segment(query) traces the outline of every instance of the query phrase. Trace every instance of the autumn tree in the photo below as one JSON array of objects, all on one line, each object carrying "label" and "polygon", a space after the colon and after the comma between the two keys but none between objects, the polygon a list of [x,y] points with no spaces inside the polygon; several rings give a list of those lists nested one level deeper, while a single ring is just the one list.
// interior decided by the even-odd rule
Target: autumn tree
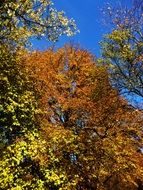
[{"label": "autumn tree", "polygon": [[100,189],[138,189],[142,184],[142,154],[140,149],[142,148],[142,115],[141,111],[132,109],[127,103],[110,84],[109,77],[105,66],[97,65],[94,56],[85,50],[70,46],[66,46],[56,51],[50,49],[45,52],[36,52],[25,56],[23,63],[29,72],[29,76],[32,80],[35,88],[39,93],[38,107],[43,111],[36,116],[40,123],[42,136],[45,140],[45,147],[47,152],[45,155],[48,161],[44,166],[47,173],[44,174],[43,182],[44,188],[55,189],[73,189],[77,190]]},{"label": "autumn tree", "polygon": [[48,40],[55,41],[57,41],[59,37],[60,36],[64,34],[70,36],[76,33],[77,29],[75,23],[73,19],[68,19],[63,11],[57,11],[53,5],[52,1],[48,0],[28,0],[22,1],[24,0],[12,1],[6,0],[0,2],[0,43],[1,45],[5,43],[17,47],[25,45],[30,37],[39,37],[46,36]]},{"label": "autumn tree", "polygon": [[107,13],[109,13],[110,17],[108,17],[112,22],[113,29],[111,33],[106,35],[102,43],[102,50],[104,62],[108,67],[110,74],[112,85],[118,89],[120,93],[128,96],[128,98],[134,96],[138,101],[140,105],[137,105],[142,109],[143,91],[143,35],[143,0],[135,0],[131,8],[125,7],[112,7],[108,6]]},{"label": "autumn tree", "polygon": [[[37,99],[38,95],[31,82],[24,67],[20,64],[22,56],[24,52],[24,48],[28,46],[29,38],[34,36],[39,38],[45,35],[48,40],[54,41],[58,40],[59,36],[65,34],[69,36],[75,34],[76,30],[76,27],[73,19],[68,19],[65,15],[63,11],[60,12],[55,9],[51,1],[42,0],[36,1],[23,0],[13,1],[6,0],[0,2],[0,63],[1,61],[0,70],[0,86],[1,90],[0,95],[0,165],[0,189],[37,189],[41,190],[43,187],[42,167],[38,167],[39,154],[40,156],[40,164],[47,158],[42,155],[45,153],[44,142],[40,134],[39,125],[35,118],[39,111],[37,108]],[[47,172],[44,169],[44,174]]]},{"label": "autumn tree", "polygon": [[[27,78],[22,71],[22,69],[15,63],[18,61],[18,57],[15,55],[13,58],[13,54],[8,53],[6,47],[5,49],[4,47],[0,49],[0,58],[1,62],[0,67],[1,72],[0,75],[0,86],[1,90],[0,99],[0,113],[1,111],[0,125],[1,129],[5,135],[6,141],[8,141],[9,142],[12,137],[19,133],[19,128],[22,128],[27,122],[27,127],[32,128],[31,124],[33,119],[32,108],[33,95],[31,91],[30,90],[30,86],[27,86],[28,82]],[[33,105],[33,110],[35,106],[34,107],[35,102]],[[30,114],[28,113],[30,110]]]},{"label": "autumn tree", "polygon": [[[4,130],[7,135],[12,138],[10,131],[13,133],[12,125],[13,121],[17,127],[15,127],[15,134],[18,133],[17,126],[21,127],[25,121],[24,118],[26,115],[27,105],[29,109],[31,105],[31,112],[29,111],[29,114],[27,114],[27,122],[32,122],[33,114],[32,103],[35,108],[35,103],[34,97],[30,105],[28,102],[32,96],[35,96],[31,90],[28,81],[25,70],[20,67],[18,63],[20,62],[22,51],[20,49],[26,46],[30,37],[34,36],[38,37],[46,35],[49,40],[56,41],[61,34],[73,35],[76,31],[76,27],[73,19],[68,20],[63,11],[59,12],[53,7],[53,3],[50,1],[28,1],[20,1],[11,1],[8,0],[0,2],[0,44],[1,76],[1,80],[0,80],[2,92],[1,93],[0,105],[3,114],[1,114],[1,128],[9,128],[7,132]],[[25,110],[25,115],[22,114],[19,110]],[[19,101],[21,101],[22,107],[19,105]],[[17,119],[17,117],[23,117],[23,119]],[[17,109],[16,113],[14,110]],[[30,113],[32,114],[30,117]]]}]

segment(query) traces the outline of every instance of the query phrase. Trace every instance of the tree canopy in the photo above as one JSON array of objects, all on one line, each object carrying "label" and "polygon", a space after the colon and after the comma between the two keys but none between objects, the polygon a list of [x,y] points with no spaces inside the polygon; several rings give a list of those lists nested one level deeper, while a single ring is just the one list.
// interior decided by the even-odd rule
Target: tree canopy
[{"label": "tree canopy", "polygon": [[69,36],[73,35],[77,32],[76,25],[73,19],[68,19],[65,15],[64,11],[57,11],[53,4],[53,2],[49,0],[19,0],[13,1],[5,0],[0,2],[0,42],[1,44],[8,43],[13,46],[18,46],[25,45],[25,44],[29,38],[35,36],[41,38],[42,36],[46,36],[48,40],[55,41],[57,41],[61,35],[65,34]]},{"label": "tree canopy", "polygon": [[[109,82],[108,74],[105,67],[96,65],[94,56],[88,52],[75,47],[67,46],[56,51],[50,50],[43,52],[36,52],[25,56],[23,64],[29,71],[30,77],[34,83],[34,87],[39,93],[38,107],[42,111],[36,116],[40,123],[42,136],[45,141],[45,146],[46,152],[44,157],[48,159],[44,166],[47,173],[43,173],[44,177],[39,179],[43,181],[43,188],[54,189],[130,189],[136,189],[142,181],[142,154],[141,152],[142,142],[141,138],[142,134],[142,114],[139,110],[135,110],[127,105],[126,101],[120,97],[117,91],[113,89]],[[34,173],[31,173],[34,180]],[[38,164],[41,166],[40,159]]]},{"label": "tree canopy", "polygon": [[54,7],[52,1],[40,0],[19,0],[13,1],[5,0],[0,3],[0,86],[1,90],[0,95],[0,190],[99,190],[122,190],[124,189],[139,190],[143,189],[143,160],[142,151],[143,143],[142,138],[143,114],[141,109],[135,108],[121,95],[124,92],[133,93],[142,97],[142,29],[141,25],[142,19],[142,4],[135,5],[140,10],[136,14],[136,9],[123,11],[122,16],[119,11],[114,21],[116,26],[112,33],[107,35],[103,43],[103,55],[102,62],[106,64],[99,64],[94,55],[88,51],[77,46],[68,44],[63,47],[58,49],[50,48],[43,52],[36,51],[30,52],[25,48],[29,42],[29,38],[34,36],[38,37],[47,36],[48,40],[56,41],[62,34],[73,35],[77,30],[73,19],[68,19],[63,12],[58,12]]},{"label": "tree canopy", "polygon": [[108,64],[112,83],[122,94],[130,96],[135,96],[139,101],[140,105],[138,105],[142,110],[143,92],[143,26],[143,16],[142,12],[143,6],[143,1],[139,0],[134,3],[133,7],[129,8],[114,8],[110,7],[109,11],[111,20],[114,25],[114,28],[110,34],[107,34],[102,42],[102,48],[103,56],[105,64]]}]

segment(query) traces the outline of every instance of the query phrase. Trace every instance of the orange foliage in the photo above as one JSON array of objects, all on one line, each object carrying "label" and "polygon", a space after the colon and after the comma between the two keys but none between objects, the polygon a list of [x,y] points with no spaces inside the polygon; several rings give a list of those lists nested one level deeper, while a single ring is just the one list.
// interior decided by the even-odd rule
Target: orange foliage
[{"label": "orange foliage", "polygon": [[[142,176],[143,168],[142,164],[143,158],[141,152],[138,151],[142,144],[142,113],[138,110],[134,110],[132,107],[128,106],[126,101],[118,95],[117,91],[111,87],[108,78],[108,74],[105,67],[96,64],[94,56],[90,53],[84,50],[67,45],[55,52],[51,49],[44,52],[35,52],[31,54],[25,55],[24,59],[22,63],[27,69],[32,80],[34,88],[37,93],[37,98],[39,102],[39,108],[42,112],[38,117],[44,137],[47,141],[47,147],[52,147],[56,142],[56,147],[53,151],[55,155],[60,161],[57,167],[66,172],[69,180],[68,184],[63,184],[62,189],[77,189],[82,190],[97,189],[101,190],[105,189],[135,189],[139,188],[138,179],[141,183],[143,180]],[[72,184],[73,177],[76,182]],[[71,187],[68,186],[71,181]]]}]

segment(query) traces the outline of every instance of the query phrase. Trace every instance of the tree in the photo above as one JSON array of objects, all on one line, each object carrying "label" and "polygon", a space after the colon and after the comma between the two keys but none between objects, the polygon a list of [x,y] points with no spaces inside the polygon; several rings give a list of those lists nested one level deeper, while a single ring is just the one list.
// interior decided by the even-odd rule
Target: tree
[{"label": "tree", "polygon": [[44,181],[45,187],[57,189],[73,189],[77,190],[96,189],[137,189],[142,182],[142,154],[140,150],[142,146],[142,114],[140,110],[135,110],[131,107],[127,105],[127,103],[117,92],[110,84],[108,74],[105,67],[96,65],[94,56],[88,52],[75,47],[67,46],[56,51],[56,52],[51,49],[44,52],[36,52],[25,56],[22,64],[29,70],[29,74],[34,84],[34,88],[39,92],[39,97],[38,106],[43,112],[39,113],[37,118],[41,125],[42,135],[46,142],[45,147],[47,151],[48,162],[45,166],[47,184]]},{"label": "tree", "polygon": [[[7,46],[3,45],[3,47],[0,46],[0,58],[1,62],[0,67],[1,72],[0,75],[0,86],[1,90],[0,97],[0,179],[1,189],[22,189],[26,186],[28,187],[28,178],[27,176],[27,180],[23,177],[26,171],[28,177],[29,171],[30,170],[34,171],[33,167],[37,164],[34,159],[38,157],[39,148],[41,147],[40,152],[44,151],[42,139],[39,144],[39,128],[35,118],[37,107],[36,99],[34,93],[32,86],[24,68],[18,64],[21,59],[18,53],[10,52]],[[40,189],[41,185],[39,181],[35,182],[35,187]],[[21,179],[17,181],[17,175]]]},{"label": "tree", "polygon": [[[36,1],[38,0],[24,0],[13,1],[5,0],[0,2],[0,59],[1,63],[0,68],[1,71],[0,76],[0,86],[1,90],[0,95],[0,169],[0,179],[1,189],[38,189],[40,190],[45,188],[47,182],[46,177],[50,172],[43,169],[42,165],[44,161],[46,162],[47,157],[45,153],[44,141],[40,134],[39,125],[36,119],[37,111],[37,101],[38,93],[34,89],[26,70],[21,64],[20,66],[21,58],[25,50],[24,49],[28,44],[28,39],[33,36],[40,37],[44,35],[51,41],[56,41],[61,35],[65,34],[69,36],[75,34],[76,30],[76,26],[73,19],[69,19],[65,16],[63,11],[59,12],[53,7],[51,1],[42,0]],[[39,167],[39,159],[40,161],[41,167]]]},{"label": "tree", "polygon": [[6,133],[10,137],[5,138],[9,141],[14,136],[21,131],[22,125],[27,125],[26,127],[32,128],[30,124],[33,122],[34,115],[34,111],[36,106],[36,99],[29,80],[26,75],[26,71],[19,64],[21,57],[20,53],[22,54],[24,53],[20,49],[27,45],[28,38],[34,36],[39,37],[37,36],[47,35],[48,39],[53,41],[57,40],[59,36],[63,34],[72,35],[75,33],[76,29],[75,23],[72,19],[68,21],[68,18],[64,16],[64,12],[59,12],[53,8],[51,1],[40,0],[38,1],[21,0],[17,1],[12,1],[7,0],[0,2],[0,46],[1,74],[0,83],[2,91],[0,95],[1,119],[1,123],[0,123],[3,133]]},{"label": "tree", "polygon": [[12,1],[6,0],[0,2],[0,43],[1,45],[5,43],[9,44],[13,46],[18,46],[25,45],[25,44],[29,38],[30,37],[34,36],[39,37],[46,36],[49,40],[53,41],[57,41],[59,37],[60,36],[64,34],[70,36],[76,33],[77,29],[75,23],[73,19],[68,19],[65,15],[63,11],[60,12],[56,10],[53,6],[53,5],[52,1],[48,0],[24,0]]},{"label": "tree", "polygon": [[143,55],[142,57],[143,51],[143,27],[142,29],[143,23],[143,13],[142,15],[143,7],[143,0],[134,1],[134,5],[130,8],[116,8],[108,7],[108,11],[110,15],[110,19],[114,25],[114,28],[110,34],[107,34],[102,42],[102,49],[104,62],[108,67],[110,73],[111,81],[114,87],[115,87],[119,90],[121,94],[127,95],[128,97],[135,96],[139,101],[139,107],[142,108],[143,92]]},{"label": "tree", "polygon": [[35,118],[34,114],[35,116],[36,103],[34,94],[32,90],[32,86],[23,68],[18,64],[17,64],[20,60],[19,54],[18,56],[17,53],[10,53],[7,49],[7,47],[3,45],[3,47],[0,47],[0,58],[1,62],[0,67],[1,72],[0,75],[0,86],[1,90],[0,97],[0,129],[1,141],[1,145],[7,145],[11,143],[16,137],[16,136],[23,134],[26,129],[31,130],[35,127],[36,127]]}]

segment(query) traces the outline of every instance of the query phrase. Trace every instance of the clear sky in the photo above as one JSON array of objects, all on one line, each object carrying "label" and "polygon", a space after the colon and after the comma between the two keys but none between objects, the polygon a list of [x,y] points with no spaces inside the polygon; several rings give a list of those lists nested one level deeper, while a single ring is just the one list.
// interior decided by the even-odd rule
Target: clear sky
[{"label": "clear sky", "polygon": [[[116,2],[117,3],[125,5],[130,5],[132,1],[133,0],[54,0],[55,6],[58,10],[64,10],[69,18],[72,17],[76,22],[77,26],[80,31],[81,32],[73,37],[61,37],[57,43],[55,45],[56,47],[60,47],[66,43],[71,42],[78,43],[84,48],[92,52],[98,57],[100,56],[100,47],[99,43],[103,38],[103,36],[111,30],[111,27],[108,22],[104,26],[103,21],[103,17],[101,9],[109,2],[114,6]],[[34,49],[43,50],[47,49],[52,44],[47,41],[44,39],[39,41],[35,40],[32,40],[34,47]]]}]

